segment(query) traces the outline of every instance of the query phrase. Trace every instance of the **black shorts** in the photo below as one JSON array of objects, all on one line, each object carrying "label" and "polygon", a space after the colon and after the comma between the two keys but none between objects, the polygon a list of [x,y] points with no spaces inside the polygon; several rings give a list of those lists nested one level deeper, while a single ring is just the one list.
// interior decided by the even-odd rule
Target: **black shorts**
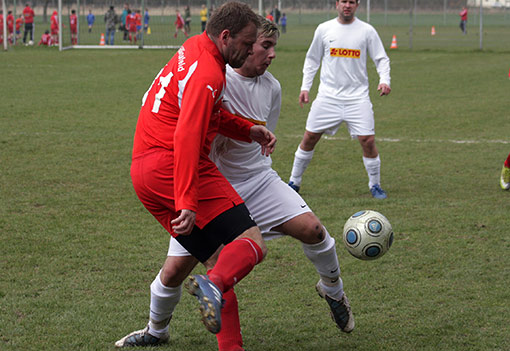
[{"label": "black shorts", "polygon": [[217,216],[202,229],[195,226],[190,235],[178,235],[175,239],[192,255],[202,263],[208,260],[222,244],[225,245],[231,242],[248,229],[256,225],[252,217],[244,203],[233,207]]}]

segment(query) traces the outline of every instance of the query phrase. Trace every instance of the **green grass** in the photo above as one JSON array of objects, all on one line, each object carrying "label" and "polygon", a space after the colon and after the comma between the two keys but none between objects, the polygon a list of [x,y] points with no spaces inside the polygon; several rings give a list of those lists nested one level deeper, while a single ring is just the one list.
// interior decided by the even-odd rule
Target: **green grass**
[{"label": "green grass", "polygon": [[[375,95],[376,73],[371,63],[370,72],[378,145],[382,160],[382,183],[390,198],[377,202],[369,196],[359,143],[350,140],[344,127],[334,138],[321,140],[302,184],[302,195],[336,238],[345,287],[354,310],[357,326],[352,335],[341,335],[329,318],[327,306],[314,292],[317,275],[296,241],[287,238],[269,242],[269,257],[237,286],[245,344],[250,351],[275,350],[508,350],[510,327],[507,253],[510,248],[508,195],[498,188],[499,170],[510,149],[508,136],[509,46],[505,44],[483,52],[456,45],[460,37],[431,50],[431,36],[424,37],[424,48],[389,50],[392,67],[392,95],[382,98]],[[60,53],[55,49],[21,47],[1,53],[0,166],[0,275],[0,350],[113,350],[113,342],[134,329],[143,327],[148,317],[149,286],[167,254],[168,235],[138,202],[129,178],[132,139],[142,95],[173,51],[106,51],[71,50]],[[277,130],[278,148],[273,158],[275,169],[287,180],[295,151],[303,131],[309,105],[301,110],[297,104],[303,60],[314,26],[303,25],[282,36],[271,72],[281,81],[283,92],[282,116]],[[394,227],[396,238],[391,251],[378,261],[362,262],[349,255],[340,240],[344,221],[353,213],[366,207],[385,213]],[[172,322],[171,344],[160,350],[216,350],[215,338],[201,326],[194,299],[184,293]],[[388,36],[400,27],[378,27],[388,47]]]}]

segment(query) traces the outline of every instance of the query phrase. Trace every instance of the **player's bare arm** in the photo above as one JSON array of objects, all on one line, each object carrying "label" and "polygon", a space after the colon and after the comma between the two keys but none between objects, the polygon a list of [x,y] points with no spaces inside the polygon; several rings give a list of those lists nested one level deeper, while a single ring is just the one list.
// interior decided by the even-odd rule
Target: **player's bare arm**
[{"label": "player's bare arm", "polygon": [[384,84],[379,84],[377,89],[380,93],[380,96],[390,95],[388,94],[391,92],[391,88],[386,84],[382,83]]},{"label": "player's bare arm", "polygon": [[261,145],[261,154],[267,156],[268,156],[274,152],[277,139],[274,134],[265,127],[260,125],[255,125],[250,128],[250,138],[255,141]]},{"label": "player's bare arm", "polygon": [[182,209],[180,214],[177,218],[171,221],[172,228],[175,233],[179,235],[189,235],[191,232],[195,224],[196,212],[186,209]]},{"label": "player's bare arm", "polygon": [[303,108],[303,104],[308,104],[309,102],[309,92],[304,90],[300,92],[299,99],[299,103],[301,108]]}]

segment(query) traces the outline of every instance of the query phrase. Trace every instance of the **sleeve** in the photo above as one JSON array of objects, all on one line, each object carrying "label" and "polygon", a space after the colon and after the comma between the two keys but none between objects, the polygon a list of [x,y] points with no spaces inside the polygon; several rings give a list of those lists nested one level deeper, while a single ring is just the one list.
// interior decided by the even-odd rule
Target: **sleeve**
[{"label": "sleeve", "polygon": [[281,87],[279,83],[277,82],[273,88],[271,109],[268,116],[267,123],[266,127],[272,132],[274,133],[279,117],[281,110]]},{"label": "sleeve", "polygon": [[219,115],[220,113],[221,121],[219,128],[219,133],[227,137],[238,140],[247,142],[251,142],[250,134],[250,130],[254,123],[244,119],[229,112],[223,108],[220,108]]},{"label": "sleeve", "polygon": [[323,46],[321,30],[319,26],[316,30],[311,44],[307,52],[304,64],[303,71],[303,78],[302,82],[301,91],[309,91],[312,86],[314,77],[320,66],[324,50]]},{"label": "sleeve", "polygon": [[390,61],[386,53],[382,42],[375,29],[371,28],[368,38],[368,52],[374,63],[376,67],[379,77],[379,84],[386,84],[390,87]]},{"label": "sleeve", "polygon": [[223,85],[220,78],[207,81],[203,77],[211,77],[207,62],[197,62],[189,68],[188,76],[194,65],[197,65],[183,88],[180,81],[179,88],[182,92],[181,107],[174,135],[174,177],[175,181],[174,194],[176,210],[188,209],[196,212],[198,207],[198,186],[199,176],[198,169],[200,154],[205,141],[209,124],[215,103],[213,95],[207,87],[212,85],[214,89],[221,91]]}]

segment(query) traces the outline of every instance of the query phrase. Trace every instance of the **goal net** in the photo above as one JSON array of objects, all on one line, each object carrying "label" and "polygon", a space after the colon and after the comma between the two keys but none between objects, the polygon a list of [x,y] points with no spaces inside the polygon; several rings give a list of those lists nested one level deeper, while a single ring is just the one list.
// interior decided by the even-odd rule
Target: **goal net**
[{"label": "goal net", "polygon": [[[85,48],[108,49],[147,48],[178,49],[189,36],[201,33],[206,22],[214,8],[223,4],[227,0],[91,0],[58,0],[57,12],[59,16],[60,35],[59,46],[60,50]],[[244,1],[248,3],[257,13],[262,0]]]}]

